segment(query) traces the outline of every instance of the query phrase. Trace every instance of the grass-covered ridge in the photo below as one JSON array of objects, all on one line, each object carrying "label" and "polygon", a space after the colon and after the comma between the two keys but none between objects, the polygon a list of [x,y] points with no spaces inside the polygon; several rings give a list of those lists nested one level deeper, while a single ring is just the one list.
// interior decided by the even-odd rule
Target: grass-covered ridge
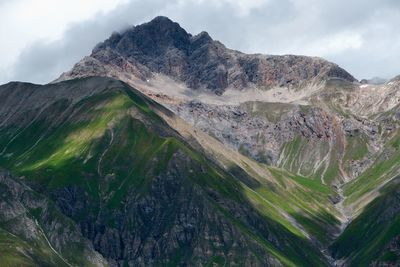
[{"label": "grass-covered ridge", "polygon": [[[199,210],[212,217],[200,216],[198,226],[210,224],[212,234],[217,235],[225,231],[231,239],[240,237],[241,247],[213,247],[207,262],[223,262],[222,258],[241,262],[250,255],[261,262],[267,254],[288,266],[326,266],[326,261],[312,242],[279,211],[282,210],[293,217],[297,216],[297,207],[307,211],[303,225],[314,225],[311,218],[319,216],[313,210],[320,210],[317,201],[306,199],[308,190],[313,190],[313,185],[307,184],[300,177],[284,174],[280,179],[288,179],[300,188],[290,193],[299,197],[286,205],[281,201],[285,196],[284,190],[274,191],[270,184],[261,184],[255,187],[242,182],[239,177],[224,171],[202,154],[196,151],[152,110],[152,102],[122,83],[107,85],[108,80],[103,80],[103,89],[91,89],[93,81],[86,79],[64,83],[71,90],[81,90],[82,97],[70,98],[63,88],[52,89],[62,96],[37,106],[37,110],[20,110],[0,128],[0,165],[12,171],[15,175],[24,176],[26,181],[43,193],[48,194],[58,207],[82,227],[95,222],[105,229],[119,233],[123,229],[142,236],[144,242],[157,232],[161,241],[164,237],[158,231],[168,237],[188,210],[187,204],[193,202]],[[173,259],[168,256],[160,265],[192,261],[191,250],[195,243],[186,246],[174,244],[174,252],[166,251],[166,255],[175,255]],[[109,253],[91,237],[91,232],[84,230],[84,234],[94,242],[94,246],[104,253]],[[160,220],[164,223],[140,225],[141,218]],[[197,243],[209,247],[203,233],[199,231]],[[327,193],[325,187],[319,187],[321,196]],[[154,217],[146,217],[151,210],[155,210]],[[73,202],[86,204],[78,209]],[[90,86],[90,94],[84,90],[85,86]],[[104,257],[115,257],[112,251]],[[230,259],[223,253],[233,253]],[[30,119],[19,123],[24,116]],[[237,236],[228,232],[235,231]]]},{"label": "grass-covered ridge", "polygon": [[[47,197],[52,212],[45,212],[40,208],[29,209],[30,217],[45,226],[47,221],[40,221],[43,217],[55,219],[66,229],[71,225],[78,225],[82,234],[106,259],[118,261],[120,265],[137,264],[139,257],[151,266],[199,265],[208,266],[250,265],[254,263],[263,266],[276,262],[289,266],[329,266],[331,259],[326,256],[326,248],[338,237],[341,213],[334,206],[340,198],[332,183],[340,174],[339,166],[346,170],[353,161],[362,160],[370,152],[366,137],[360,134],[349,135],[341,144],[317,139],[311,141],[299,134],[283,146],[279,168],[255,162],[239,154],[230,154],[205,137],[208,147],[192,136],[178,129],[166,117],[174,115],[124,83],[104,78],[87,78],[52,85],[0,88],[0,167],[6,168],[41,195]],[[391,216],[387,223],[375,224],[382,216],[376,213],[394,205],[386,199],[395,199],[394,190],[384,189],[381,197],[372,203],[331,246],[337,257],[365,263],[377,260],[388,262],[396,260],[392,252],[384,251],[398,233],[398,218]],[[354,202],[397,175],[399,140],[395,135],[382,154],[358,179],[345,187],[346,204]],[[11,262],[17,246],[25,247],[26,241],[18,235],[10,235],[4,225],[0,225],[0,250],[7,254],[12,266],[35,264],[20,255]],[[75,264],[83,256],[76,252],[82,248],[79,243],[75,246],[65,246],[57,252]],[[10,104],[2,100],[10,89],[23,102]],[[280,113],[287,109],[285,105],[271,105],[277,112],[267,115],[278,121]],[[45,245],[33,254],[45,257],[42,251],[49,251],[57,262],[61,259]],[[247,107],[256,113],[264,110],[263,104],[257,103]],[[368,244],[362,244],[363,239],[368,240]]]}]

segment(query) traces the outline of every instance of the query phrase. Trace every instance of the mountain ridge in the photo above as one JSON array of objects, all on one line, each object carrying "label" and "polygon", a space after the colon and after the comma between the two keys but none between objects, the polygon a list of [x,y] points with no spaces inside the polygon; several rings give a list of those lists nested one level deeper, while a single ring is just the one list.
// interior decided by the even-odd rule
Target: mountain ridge
[{"label": "mountain ridge", "polygon": [[[256,87],[266,89],[277,86],[282,87],[299,87],[321,82],[331,78],[339,78],[355,83],[355,78],[337,65],[321,58],[289,55],[279,56],[272,56],[257,54],[247,54],[226,48],[222,43],[215,41],[205,32],[193,36],[185,31],[178,23],[172,21],[166,17],[157,17],[150,22],[130,28],[121,33],[113,33],[110,38],[99,44],[94,48],[90,57],[98,61],[101,65],[113,68],[124,68],[143,80],[149,79],[155,73],[161,73],[185,83],[189,88],[196,89],[202,88],[220,95],[228,88],[244,89],[250,87]],[[57,81],[70,78],[86,76],[82,69],[91,65],[87,58],[79,63],[69,72],[61,76]]]}]

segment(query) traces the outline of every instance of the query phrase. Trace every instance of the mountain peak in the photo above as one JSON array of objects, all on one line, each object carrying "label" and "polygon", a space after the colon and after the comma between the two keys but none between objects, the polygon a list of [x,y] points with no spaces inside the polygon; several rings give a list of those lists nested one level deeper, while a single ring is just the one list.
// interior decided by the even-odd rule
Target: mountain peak
[{"label": "mountain peak", "polygon": [[207,32],[203,31],[202,32],[196,35],[191,38],[193,44],[196,46],[207,44],[213,42],[213,40]]},{"label": "mountain peak", "polygon": [[[147,80],[155,73],[161,73],[179,82],[183,82],[190,88],[195,89],[202,88],[221,95],[228,88],[244,89],[254,87],[265,89],[276,87],[301,87],[322,82],[332,78],[338,78],[351,82],[357,81],[349,73],[335,64],[322,59],[303,56],[270,56],[257,54],[249,55],[229,49],[219,42],[212,39],[208,33],[204,31],[194,36],[187,32],[179,24],[164,16],[158,16],[149,22],[129,28],[125,32],[112,34],[107,40],[96,46],[91,55],[91,61],[85,61],[90,66],[79,66],[71,73],[78,73],[79,78],[86,75],[80,71],[84,69],[89,69],[89,74],[104,75],[104,71],[110,67],[114,69],[113,73],[120,73],[119,78],[123,76],[121,72],[143,79]],[[100,72],[92,68],[93,63],[97,66]],[[104,65],[108,67],[99,66]]]},{"label": "mountain peak", "polygon": [[149,22],[146,24],[164,24],[162,25],[171,24],[179,24],[173,21],[169,18],[165,16],[157,16],[154,18]]},{"label": "mountain peak", "polygon": [[136,26],[134,26],[121,33],[114,33],[105,41],[96,46],[92,53],[94,54],[100,50],[108,48],[122,55],[127,56],[142,54],[142,55],[151,57],[158,56],[164,52],[167,48],[174,47],[180,50],[187,50],[190,40],[191,35],[186,32],[178,23],[174,22],[168,18],[163,16],[158,16],[149,22]]},{"label": "mountain peak", "polygon": [[139,25],[135,27],[141,30],[150,31],[154,31],[152,32],[158,34],[162,35],[164,34],[168,35],[172,32],[177,32],[184,33],[187,35],[189,35],[178,23],[173,21],[169,18],[164,16],[157,16],[149,22]]}]

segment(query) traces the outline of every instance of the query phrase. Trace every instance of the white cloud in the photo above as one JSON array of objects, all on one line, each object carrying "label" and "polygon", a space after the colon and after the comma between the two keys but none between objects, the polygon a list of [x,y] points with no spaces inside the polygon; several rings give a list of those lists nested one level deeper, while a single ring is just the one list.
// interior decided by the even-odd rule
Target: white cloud
[{"label": "white cloud", "polygon": [[181,7],[186,6],[189,4],[198,5],[207,5],[218,9],[222,9],[226,8],[227,10],[231,9],[235,12],[234,16],[243,17],[249,15],[252,11],[256,9],[261,8],[267,4],[271,0],[221,0],[217,1],[213,0],[178,0],[177,5]]},{"label": "white cloud", "polygon": [[341,32],[336,34],[327,36],[316,40],[315,42],[308,45],[303,51],[305,54],[312,55],[317,55],[323,57],[329,56],[341,53],[344,51],[360,49],[362,46],[364,41],[360,33],[354,32]]},{"label": "white cloud", "polygon": [[235,10],[240,17],[243,17],[249,15],[252,10],[260,8],[266,5],[269,1],[270,0],[223,0],[219,3],[231,5]]},{"label": "white cloud", "polygon": [[108,12],[122,3],[127,1],[123,0],[65,0],[61,1],[47,0],[16,0],[12,1],[1,1],[0,10],[0,36],[5,36],[5,41],[0,42],[0,51],[3,51],[1,60],[0,71],[0,81],[7,80],[12,74],[11,68],[17,58],[27,47],[35,42],[42,40],[49,42],[62,38],[65,31],[71,24],[92,18],[100,12]]}]

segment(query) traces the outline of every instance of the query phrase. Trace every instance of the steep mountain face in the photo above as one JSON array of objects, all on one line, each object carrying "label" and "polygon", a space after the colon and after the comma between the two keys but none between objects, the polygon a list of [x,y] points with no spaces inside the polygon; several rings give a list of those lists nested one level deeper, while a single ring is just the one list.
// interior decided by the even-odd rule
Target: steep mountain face
[{"label": "steep mountain face", "polygon": [[[188,122],[215,137],[225,144],[258,161],[281,167],[293,172],[318,179],[327,184],[336,184],[354,179],[373,163],[374,159],[382,150],[386,142],[395,136],[398,131],[399,124],[398,115],[399,86],[394,84],[370,89],[375,95],[375,101],[362,99],[365,88],[354,88],[353,84],[349,89],[335,85],[333,88],[328,81],[327,87],[302,102],[281,103],[260,101],[246,101],[237,105],[225,105],[203,102],[199,100],[183,101],[176,105],[167,103],[168,106]],[[383,99],[378,100],[380,92],[385,95]],[[378,89],[383,91],[375,93]]]},{"label": "steep mountain face", "polygon": [[[308,176],[319,180],[325,184],[331,184],[337,177],[342,180],[349,179],[350,172],[356,173],[360,171],[359,167],[354,165],[348,172],[339,170],[352,160],[361,159],[368,152],[367,148],[359,158],[349,155],[345,159],[346,149],[346,134],[344,122],[334,115],[322,109],[316,107],[282,103],[246,102],[238,106],[229,106],[209,105],[198,102],[190,102],[177,107],[177,113],[195,126],[209,133],[226,144],[257,161],[284,168],[299,175]],[[371,134],[367,126],[361,128],[359,133],[350,138],[358,139]],[[344,159],[341,164],[338,159]]]},{"label": "steep mountain face", "polygon": [[298,87],[320,82],[333,77],[340,78],[351,82],[355,80],[350,74],[336,65],[319,58],[313,58],[293,55],[281,56],[247,55],[227,48],[219,42],[213,40],[205,31],[193,37],[189,34],[176,23],[165,17],[157,17],[148,23],[131,28],[122,33],[114,33],[110,38],[96,46],[90,57],[84,59],[80,62],[69,72],[62,75],[61,80],[85,76],[89,73],[96,73],[121,79],[125,75],[129,76],[133,75],[142,79],[150,79],[156,73],[164,74],[186,84],[191,89],[205,88],[217,94],[221,94],[228,88],[242,89],[251,87],[268,88],[279,86]]},{"label": "steep mountain face", "polygon": [[400,81],[397,77],[385,83],[358,82],[343,69],[322,59],[302,56],[283,56],[249,55],[227,48],[204,32],[193,36],[166,17],[158,17],[150,22],[113,35],[95,47],[91,55],[86,57],[52,84],[43,86],[21,83],[10,83],[0,87],[0,167],[6,169],[0,176],[1,207],[0,220],[0,254],[4,251],[8,265],[49,266],[230,266],[398,266],[400,232],[398,219],[400,163]]}]

